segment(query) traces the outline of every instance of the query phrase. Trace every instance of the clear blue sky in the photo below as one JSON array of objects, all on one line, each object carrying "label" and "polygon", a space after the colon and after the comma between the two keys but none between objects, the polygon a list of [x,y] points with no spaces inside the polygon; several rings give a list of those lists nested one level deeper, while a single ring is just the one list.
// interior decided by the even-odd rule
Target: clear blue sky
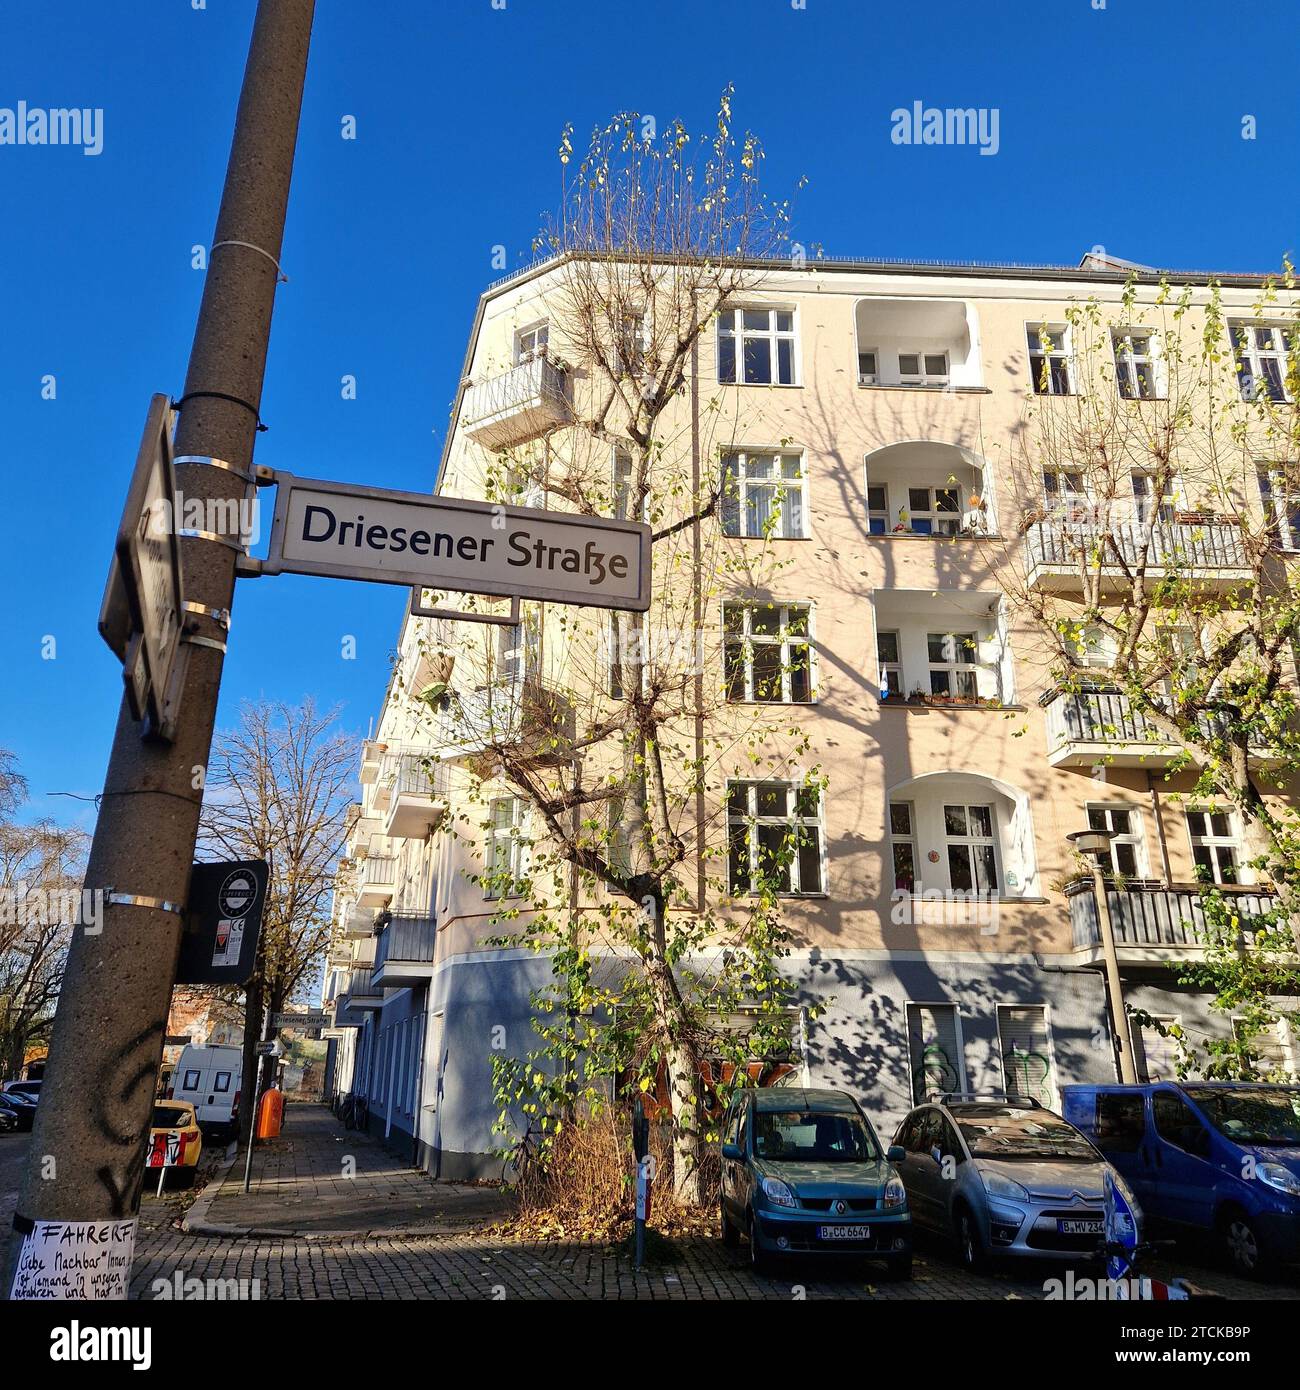
[{"label": "clear blue sky", "polygon": [[[502,11],[486,0],[320,0],[283,261],[291,282],[280,288],[269,359],[258,461],[312,475],[416,489],[431,487],[474,307],[498,242],[517,266],[558,187],[557,136],[566,120],[581,134],[619,108],[708,128],[721,85],[734,80],[736,120],[763,137],[774,192],[807,174],[796,233],[836,255],[1072,263],[1094,243],[1130,259],[1174,268],[1271,269],[1297,243],[1299,99],[1293,3],[1191,0],[1017,0],[896,5],[869,0],[673,0],[509,0]],[[87,808],[48,793],[99,791],[120,691],[120,670],[94,629],[113,534],[149,394],[180,391],[202,280],[189,248],[210,241],[254,6],[251,0],[129,0],[12,1],[0,10],[0,105],[103,107],[104,152],[0,146],[0,455],[6,490],[0,609],[0,744],[18,752],[39,812],[89,821]],[[243,696],[339,702],[347,725],[362,731],[381,698],[405,595],[386,587],[290,577],[240,582],[220,719],[230,723]],[[1000,151],[891,145],[890,112],[914,103],[999,110]],[[339,397],[345,372],[358,378],[356,401]],[[357,117],[356,142],[339,138],[344,114]],[[340,660],[344,635],[357,636],[357,660]],[[1257,140],[1241,139],[1242,116],[1257,118]],[[57,399],[40,399],[44,374],[56,376]],[[57,638],[57,659],[41,659],[45,635]]]}]

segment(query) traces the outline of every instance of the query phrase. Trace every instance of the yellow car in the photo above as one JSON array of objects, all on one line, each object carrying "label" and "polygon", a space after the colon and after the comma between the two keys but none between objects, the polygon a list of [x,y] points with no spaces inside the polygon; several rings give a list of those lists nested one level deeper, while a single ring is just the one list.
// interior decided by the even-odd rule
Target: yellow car
[{"label": "yellow car", "polygon": [[149,1143],[146,1150],[146,1168],[152,1173],[161,1168],[174,1169],[175,1185],[189,1186],[193,1184],[202,1148],[202,1138],[192,1106],[186,1102],[161,1100],[154,1103]]}]

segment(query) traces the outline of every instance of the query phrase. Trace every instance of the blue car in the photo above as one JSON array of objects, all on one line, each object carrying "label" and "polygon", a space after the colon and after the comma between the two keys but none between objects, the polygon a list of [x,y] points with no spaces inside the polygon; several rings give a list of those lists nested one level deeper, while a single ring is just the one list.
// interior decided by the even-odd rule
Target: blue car
[{"label": "blue car", "polygon": [[1263,1277],[1273,1265],[1300,1262],[1300,1087],[1247,1083],[1186,1082],[1139,1085],[1074,1085],[1063,1087],[1064,1115],[1094,1143],[1135,1192],[1149,1222],[1176,1237],[1210,1233],[1234,1270],[1247,1277]]},{"label": "blue car", "polygon": [[891,1278],[909,1279],[912,1265],[912,1227],[906,1192],[893,1164],[902,1151],[883,1149],[872,1126],[852,1097],[838,1091],[780,1088],[742,1090],[734,1096],[722,1122],[721,1175],[721,1225],[724,1244],[736,1248],[745,1235],[755,1272],[766,1272],[776,1257],[797,1254],[831,1255],[884,1260]]}]

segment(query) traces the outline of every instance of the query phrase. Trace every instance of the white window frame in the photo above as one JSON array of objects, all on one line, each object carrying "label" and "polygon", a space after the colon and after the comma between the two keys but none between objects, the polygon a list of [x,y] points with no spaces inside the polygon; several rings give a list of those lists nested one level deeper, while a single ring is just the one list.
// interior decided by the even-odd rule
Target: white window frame
[{"label": "white window frame", "polygon": [[508,684],[515,684],[536,679],[540,661],[540,629],[532,615],[521,613],[520,621],[512,625],[504,625],[498,628],[496,672],[498,681]]},{"label": "white window frame", "polygon": [[[1248,401],[1260,399],[1259,384],[1264,383],[1270,387],[1263,393],[1266,399],[1279,403],[1289,402],[1292,398],[1287,386],[1288,360],[1287,328],[1294,334],[1298,331],[1295,325],[1277,321],[1246,319],[1228,319],[1228,330],[1241,398]],[[1277,367],[1276,394],[1266,364],[1273,364]],[[1257,341],[1261,332],[1269,332],[1271,343],[1266,346]],[[1237,340],[1240,333],[1245,342]]]},{"label": "white window frame", "polygon": [[[963,522],[962,488],[958,485],[946,483],[937,485],[909,484],[906,489],[907,497],[908,527],[915,534],[948,537],[959,535]],[[953,510],[941,509],[938,504],[938,496],[941,492],[954,494],[956,506]],[[913,492],[925,492],[927,496],[927,506],[919,509],[913,507]],[[927,521],[930,527],[929,531],[918,531],[916,525],[918,519]]]},{"label": "white window frame", "polygon": [[[746,703],[806,705],[817,703],[816,661],[814,643],[814,604],[807,600],[796,602],[763,602],[729,601],[722,604],[722,636],[724,652],[724,669],[727,674],[727,699],[729,703]],[[756,698],[753,653],[755,646],[774,646],[780,649],[781,671],[781,696],[780,700]],[[804,651],[809,693],[806,700],[793,700],[793,659],[798,648]],[[732,696],[730,688],[730,653],[736,647],[741,647],[744,672],[744,696]],[[774,634],[756,633],[752,629],[755,611],[769,608],[778,615],[778,632]],[[790,633],[790,618],[796,612],[804,615],[804,633]],[[728,610],[740,610],[742,622],[739,632],[731,629],[727,625]]]},{"label": "white window frame", "polygon": [[[1136,326],[1131,328],[1113,328],[1111,335],[1117,390],[1121,398],[1127,400],[1164,400],[1163,370],[1157,335],[1154,330]],[[1138,343],[1145,344],[1144,348],[1139,351]]]},{"label": "white window frame", "polygon": [[[1043,468],[1042,475],[1044,505],[1055,514],[1068,511],[1075,512],[1080,508],[1091,506],[1086,477],[1079,468]],[[1079,479],[1079,488],[1075,488],[1073,479]]]},{"label": "white window frame", "polygon": [[1266,524],[1280,549],[1286,551],[1300,551],[1300,479],[1288,489],[1284,473],[1277,468],[1261,465],[1256,469]]},{"label": "white window frame", "polygon": [[[484,830],[484,854],[485,878],[495,880],[501,867],[498,855],[504,855],[512,887],[516,888],[526,876],[530,859],[530,847],[525,836],[529,808],[523,798],[507,794],[489,798],[487,805],[488,823]],[[518,896],[518,892],[502,892],[494,881],[485,881],[483,885],[483,898],[487,900]],[[509,822],[502,824],[497,821],[497,807],[509,802]]]},{"label": "white window frame", "polygon": [[[1295,1041],[1291,1035],[1291,1030],[1284,1019],[1278,1019],[1271,1029],[1265,1029],[1263,1033],[1248,1034],[1243,1038],[1245,1018],[1233,1014],[1230,1019],[1234,1037],[1237,1041],[1266,1038],[1272,1033],[1272,1041],[1282,1055],[1280,1059],[1285,1070],[1294,1078],[1300,1068],[1297,1063]],[[1265,1069],[1260,1067],[1257,1061],[1255,1070],[1262,1075]]]},{"label": "white window frame", "polygon": [[[888,490],[887,483],[871,483],[869,480],[866,484],[866,493],[868,528],[868,535],[888,535],[891,530]],[[872,491],[878,491],[882,505],[877,507],[872,506]],[[879,520],[879,530],[872,530],[872,522]]]},{"label": "white window frame", "polygon": [[[979,671],[986,668],[979,658],[979,632],[933,632],[926,630],[927,677],[930,695],[942,695],[976,702],[979,698]],[[931,650],[931,638],[938,638],[944,645],[946,657],[936,662]],[[936,673],[945,673],[950,683],[947,692],[934,690],[934,677]],[[964,677],[969,677],[969,693],[960,690]],[[962,651],[971,653],[968,657],[962,658]]]},{"label": "white window frame", "polygon": [[[943,841],[945,851],[944,860],[950,891],[974,892],[1000,898],[1005,877],[1003,873],[998,814],[996,803],[962,802],[940,802],[940,810]],[[972,888],[958,889],[953,882],[950,851],[953,846],[965,847],[971,872]],[[981,857],[975,853],[976,847],[991,846],[996,882],[991,886],[981,881]],[[971,833],[971,809],[988,810],[990,836]],[[950,808],[963,810],[967,829],[963,835],[950,832],[947,822],[947,812]]]},{"label": "white window frame", "polygon": [[[878,348],[872,347],[858,348],[858,360],[857,381],[859,386],[871,386],[880,384],[880,352]],[[863,358],[871,358],[872,368],[869,372],[863,370]]]},{"label": "white window frame", "polygon": [[[1146,1041],[1150,1035],[1156,1037],[1162,1044],[1171,1040],[1162,1035],[1154,1028],[1144,1025],[1135,1030],[1142,1047],[1142,1066],[1144,1084],[1157,1084],[1161,1082],[1177,1083],[1178,1079],[1177,1074],[1166,1077],[1152,1077],[1149,1070],[1149,1053]],[[1153,1022],[1162,1025],[1167,1030],[1181,1026],[1181,1015],[1164,1015],[1154,1014],[1150,1016]],[[1179,1055],[1176,1041],[1173,1048],[1174,1056]]]},{"label": "white window frame", "polygon": [[522,365],[547,356],[549,349],[549,319],[541,319],[526,325],[515,331],[513,343],[514,365]]},{"label": "white window frame", "polygon": [[[771,540],[789,540],[808,539],[810,532],[808,474],[802,449],[727,449],[722,452],[720,462],[720,484],[723,490],[722,517],[724,535],[740,539],[764,539],[766,528],[762,525],[750,531],[751,515],[758,516],[752,500],[764,494],[771,494],[764,511],[770,517],[773,508],[778,507],[780,523],[770,529]],[[751,477],[750,469],[758,461],[770,461],[773,466],[772,477]],[[795,534],[786,534],[786,517],[798,522]],[[787,461],[793,461],[797,469],[797,477],[788,477]],[[735,517],[735,530],[727,530],[728,519]],[[735,464],[734,475],[731,469],[733,459]]]},{"label": "white window frame", "polygon": [[[797,310],[792,306],[756,304],[727,305],[719,314],[717,329],[717,378],[722,384],[794,387],[801,385],[800,359]],[[747,341],[765,340],[768,346],[771,381],[749,381],[745,376],[745,348]],[[779,381],[780,361],[780,345],[783,341],[790,343],[790,381]],[[725,338],[731,340],[733,355],[733,372],[730,377],[723,375],[722,344]],[[746,326],[746,314],[767,314],[767,326],[763,328]],[[789,329],[778,328],[778,315],[789,316]]]},{"label": "white window frame", "polygon": [[[1066,396],[1076,394],[1075,372],[1070,328],[1068,324],[1041,321],[1025,323],[1032,391],[1037,395]],[[1049,363],[1048,390],[1042,390],[1042,368],[1044,359]],[[1064,370],[1065,388],[1059,389],[1057,366]]]},{"label": "white window frame", "polygon": [[1137,807],[1120,801],[1090,801],[1085,802],[1085,815],[1092,829],[1093,812],[1100,813],[1104,820],[1103,829],[1114,831],[1114,813],[1119,812],[1127,814],[1131,828],[1128,832],[1117,832],[1113,834],[1106,851],[1111,875],[1117,878],[1124,876],[1116,861],[1114,850],[1116,845],[1123,844],[1131,846],[1133,850],[1134,866],[1130,879],[1144,880],[1150,877],[1149,873],[1142,816]]},{"label": "white window frame", "polygon": [[[630,453],[619,445],[613,445],[611,449],[611,515],[618,520],[631,520],[628,512],[633,478],[634,462]],[[651,499],[648,491],[643,500],[641,522],[648,521]]]},{"label": "white window frame", "polygon": [[[1184,824],[1192,856],[1194,874],[1202,866],[1196,863],[1196,848],[1205,848],[1210,854],[1212,876],[1210,882],[1219,885],[1236,886],[1245,883],[1244,850],[1237,813],[1230,808],[1209,806],[1187,807],[1184,813]],[[1234,877],[1230,879],[1222,877],[1220,849],[1231,850]],[[1229,830],[1225,835],[1214,831],[1210,817],[1221,815],[1227,817]],[[1204,817],[1205,832],[1198,832],[1193,829],[1191,817],[1195,815]]]},{"label": "white window frame", "polygon": [[[902,658],[902,638],[901,629],[877,629],[876,638],[877,678],[877,690],[880,698],[885,698],[885,689],[889,691],[888,700],[905,700],[907,695],[905,674]],[[881,638],[893,637],[896,660],[886,660],[881,653]],[[889,675],[896,676],[898,683],[886,679]]]},{"label": "white window frame", "polygon": [[[946,349],[936,352],[929,352],[919,349],[914,351],[906,350],[898,352],[899,370],[899,384],[905,386],[944,386],[951,383],[951,367],[949,354]],[[904,357],[915,357],[917,370],[910,372],[904,370],[903,363]],[[942,370],[932,371],[929,359],[941,358],[943,363]]]},{"label": "white window frame", "polygon": [[[733,896],[750,895],[754,890],[750,887],[737,887],[731,880],[731,849],[733,833],[743,826],[746,836],[749,861],[749,880],[751,885],[759,867],[759,837],[755,832],[760,826],[785,826],[789,831],[799,827],[808,827],[815,831],[819,865],[819,887],[803,890],[800,881],[800,851],[796,845],[789,864],[790,888],[777,891],[780,897],[827,897],[827,856],[824,817],[824,796],[820,789],[783,779],[758,779],[736,778],[727,780],[725,788],[728,840],[728,889]],[[786,791],[786,813],[782,815],[759,815],[757,809],[758,788],[778,785]],[[797,799],[801,793],[816,796],[817,811],[811,816],[798,814]],[[735,790],[744,787],[746,794],[746,810],[743,814],[732,809],[732,798]]]},{"label": "white window frame", "polygon": [[1154,507],[1157,519],[1161,524],[1170,524],[1175,521],[1179,483],[1177,476],[1169,475],[1165,478],[1165,490],[1158,498],[1153,490],[1155,475],[1151,470],[1135,467],[1130,470],[1130,480],[1134,501],[1134,514],[1137,521],[1143,524]]},{"label": "white window frame", "polygon": [[[914,894],[920,875],[918,842],[915,804],[911,801],[897,800],[890,798],[887,802],[887,826],[890,846],[889,871],[891,882],[891,893]],[[898,883],[898,866],[894,850],[899,846],[905,846],[911,850],[912,872],[912,884],[910,888],[901,888]],[[893,814],[895,807],[907,811],[908,832],[895,831]]]}]

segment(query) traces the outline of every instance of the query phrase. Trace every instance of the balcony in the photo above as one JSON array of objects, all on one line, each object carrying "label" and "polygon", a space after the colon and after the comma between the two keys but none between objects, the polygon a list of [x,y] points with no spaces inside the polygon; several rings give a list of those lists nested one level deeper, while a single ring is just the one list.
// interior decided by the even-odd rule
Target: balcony
[{"label": "balcony", "polygon": [[515,757],[540,766],[568,761],[576,735],[576,708],[570,696],[531,679],[502,682],[456,693],[445,710],[439,733],[443,759],[470,757],[508,746]]},{"label": "balcony", "polygon": [[365,740],[363,744],[360,774],[360,781],[362,785],[370,785],[377,780],[380,770],[383,756],[387,749],[387,744],[376,740]]},{"label": "balcony", "polygon": [[376,909],[386,905],[395,891],[396,871],[396,860],[392,857],[371,854],[359,865],[357,875],[357,906],[362,909]]},{"label": "balcony", "polygon": [[385,791],[386,803],[385,836],[396,839],[423,839],[440,824],[447,808],[439,787],[438,766],[428,755],[412,753],[391,754],[386,757],[380,784]]},{"label": "balcony", "polygon": [[[1199,934],[1205,931],[1204,888],[1197,886],[1167,888],[1151,885],[1108,883],[1106,892],[1120,963],[1153,964],[1183,960],[1203,949]],[[1080,880],[1066,887],[1075,949],[1100,959],[1101,945],[1096,896],[1090,881]],[[1242,914],[1255,915],[1268,911],[1275,905],[1271,894],[1247,888],[1224,887],[1220,891],[1231,896]]]},{"label": "balcony", "polygon": [[350,857],[358,861],[364,860],[370,852],[370,844],[382,831],[382,826],[377,818],[370,816],[356,818],[348,832],[347,847],[350,852]]},{"label": "balcony", "polygon": [[950,391],[982,388],[978,331],[974,311],[963,300],[861,299],[855,309],[857,349],[857,379],[860,386]]},{"label": "balcony", "polygon": [[965,538],[997,534],[996,504],[985,460],[973,451],[956,445],[921,441],[912,441],[885,446],[870,453],[865,459],[867,492],[867,530],[870,535],[917,538]]},{"label": "balcony", "polygon": [[1249,581],[1253,577],[1242,544],[1240,528],[1236,520],[1179,514],[1176,520],[1155,522],[1147,536],[1147,522],[1135,516],[1098,517],[1094,506],[1079,506],[1077,514],[1062,514],[1033,520],[1026,531],[1028,585],[1053,593],[1083,590],[1085,575],[1100,571],[1104,590],[1124,589],[1131,584],[1129,574],[1143,559],[1148,580],[1175,574],[1193,579],[1199,588],[1228,589]]},{"label": "balcony", "polygon": [[340,910],[339,917],[342,938],[351,941],[363,940],[373,935],[374,924],[372,912],[361,908],[354,903],[350,903]]},{"label": "balcony", "polygon": [[465,431],[469,438],[491,450],[507,449],[529,441],[570,420],[567,373],[540,355],[508,371],[471,387],[466,392],[461,412]]},{"label": "balcony", "polygon": [[340,990],[337,999],[338,1009],[363,1011],[381,1009],[383,1002],[383,991],[372,983],[372,969],[368,966],[363,968],[354,968]]},{"label": "balcony", "polygon": [[1041,700],[1046,716],[1049,763],[1055,767],[1090,767],[1102,764],[1120,767],[1166,768],[1181,754],[1181,745],[1160,740],[1140,713],[1133,710],[1130,697],[1117,691],[1093,690],[1076,693],[1052,690]]},{"label": "balcony", "polygon": [[995,591],[879,589],[873,599],[881,702],[884,707],[1005,708],[1014,701],[1014,680],[1001,594]]},{"label": "balcony", "polygon": [[394,914],[378,936],[374,971],[372,983],[377,987],[411,987],[426,983],[432,978],[437,933],[435,919],[425,916]]}]

